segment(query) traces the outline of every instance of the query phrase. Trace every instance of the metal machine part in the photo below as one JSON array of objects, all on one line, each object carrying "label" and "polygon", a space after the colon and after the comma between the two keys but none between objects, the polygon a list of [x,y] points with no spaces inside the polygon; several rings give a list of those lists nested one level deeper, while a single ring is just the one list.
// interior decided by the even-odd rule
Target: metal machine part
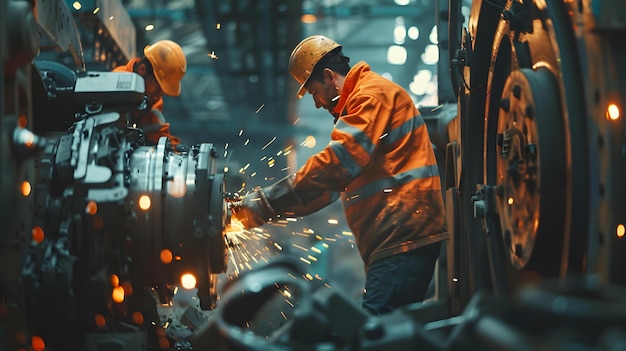
[{"label": "metal machine part", "polygon": [[[126,120],[115,109],[126,109],[141,102],[134,93],[141,89],[132,84],[132,76],[92,72],[82,76],[90,80],[99,78],[114,84],[78,84],[72,89],[64,89],[64,96],[73,96],[76,105],[101,107],[65,117],[64,121],[73,121],[68,132],[47,133],[44,139],[18,126],[14,137],[15,146],[23,145],[35,160],[37,172],[32,187],[32,228],[28,228],[21,272],[22,286],[15,289],[23,292],[27,323],[30,331],[45,338],[47,346],[80,350],[89,341],[99,343],[93,334],[106,330],[127,330],[126,338],[134,339],[125,346],[140,342],[135,338],[146,338],[144,330],[160,324],[154,301],[150,303],[150,292],[156,290],[161,304],[170,304],[175,286],[184,285],[180,279],[187,274],[196,282],[201,309],[214,310],[217,300],[217,275],[227,270],[225,228],[230,219],[225,197],[225,175],[216,172],[216,152],[212,144],[205,143],[174,149],[166,137],[162,137],[156,147],[144,146],[141,130],[127,126]],[[42,78],[50,77],[53,66],[48,65]],[[79,107],[73,106],[66,111],[82,111]],[[56,94],[45,94],[51,100]]]},{"label": "metal machine part", "polygon": [[[524,284],[546,278],[565,278],[570,275],[600,273],[608,283],[624,282],[622,255],[615,253],[626,245],[620,236],[624,226],[623,205],[616,199],[624,196],[624,188],[618,180],[623,169],[624,118],[609,118],[609,110],[619,111],[626,100],[623,82],[622,47],[616,39],[623,36],[624,22],[607,11],[609,5],[623,10],[623,2],[610,1],[600,6],[591,2],[541,1],[476,1],[472,2],[466,27],[460,39],[458,31],[451,32],[450,42],[459,44],[452,62],[453,83],[458,87],[459,127],[450,139],[448,160],[459,166],[446,165],[455,181],[446,184],[450,209],[449,217],[454,255],[449,278],[458,288],[453,293],[463,306],[472,294],[484,289],[508,295]],[[450,14],[459,14],[460,3],[451,0]]]}]

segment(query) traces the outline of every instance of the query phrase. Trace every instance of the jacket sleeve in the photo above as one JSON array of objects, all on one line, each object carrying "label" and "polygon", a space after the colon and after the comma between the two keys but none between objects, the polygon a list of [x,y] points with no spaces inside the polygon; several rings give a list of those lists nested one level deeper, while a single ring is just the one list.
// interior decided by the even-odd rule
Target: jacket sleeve
[{"label": "jacket sleeve", "polygon": [[380,137],[384,133],[386,121],[388,121],[390,113],[384,104],[378,99],[364,94],[350,99],[346,109],[346,113],[339,118],[331,134],[331,142],[322,151],[308,159],[304,166],[299,169],[295,176],[294,185],[296,192],[306,199],[314,198],[328,192],[342,192],[358,176],[370,167],[373,152],[378,145]]},{"label": "jacket sleeve", "polygon": [[262,190],[275,212],[277,214],[289,216],[304,216],[315,212],[336,201],[339,197],[339,192],[328,191],[321,193],[314,197],[306,197],[299,193],[294,187],[295,174],[286,177],[274,184],[264,188]]},{"label": "jacket sleeve", "polygon": [[339,194],[337,193],[328,192],[310,201],[306,201],[297,194],[293,186],[294,175],[290,175],[275,183],[264,188],[260,188],[245,196],[239,203],[232,207],[233,218],[240,221],[246,229],[248,229],[260,226],[272,220],[276,220],[291,216],[304,216],[317,211],[333,202],[338,198]]}]

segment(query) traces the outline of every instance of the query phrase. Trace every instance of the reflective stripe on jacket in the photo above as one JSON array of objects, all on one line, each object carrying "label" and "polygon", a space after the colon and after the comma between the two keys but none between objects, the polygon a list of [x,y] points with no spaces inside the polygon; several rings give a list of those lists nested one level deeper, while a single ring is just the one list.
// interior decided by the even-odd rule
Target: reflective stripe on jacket
[{"label": "reflective stripe on jacket", "polygon": [[447,238],[440,178],[433,149],[425,123],[407,92],[395,83],[371,71],[369,65],[360,61],[347,73],[339,102],[333,112],[338,118],[331,135],[331,142],[325,149],[310,158],[296,173],[292,184],[295,192],[304,204],[311,203],[320,208],[320,204],[314,200],[324,195],[331,201],[333,192],[341,192],[346,218],[366,266],[374,261],[397,253],[410,251]]},{"label": "reflective stripe on jacket", "polygon": [[[174,136],[170,133],[170,125],[168,121],[166,123],[162,113],[163,109],[163,99],[162,97],[153,104],[150,111],[139,116],[133,115],[133,119],[131,122],[137,126],[135,127],[142,129],[143,131],[148,145],[157,145],[160,137],[163,136],[169,137],[172,145],[177,145],[181,142],[178,137]],[[133,72],[133,67],[136,62],[140,61],[140,58],[133,58],[124,66],[114,67],[113,72]]]}]

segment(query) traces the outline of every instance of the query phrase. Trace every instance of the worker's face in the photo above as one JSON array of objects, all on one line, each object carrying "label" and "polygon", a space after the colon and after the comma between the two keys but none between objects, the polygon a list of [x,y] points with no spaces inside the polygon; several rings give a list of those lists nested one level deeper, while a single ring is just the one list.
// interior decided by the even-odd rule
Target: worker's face
[{"label": "worker's face", "polygon": [[311,94],[315,104],[316,108],[323,108],[332,114],[332,110],[337,104],[340,92],[335,80],[334,73],[329,69],[324,70],[324,77],[323,81],[309,80],[305,86],[309,94]]},{"label": "worker's face", "polygon": [[144,95],[147,97],[149,106],[153,105],[163,96],[163,92],[158,82],[155,77],[153,72],[150,66],[148,66],[142,59],[134,68],[135,72],[141,76],[144,79],[145,87]]},{"label": "worker's face", "polygon": [[158,101],[162,97],[163,93],[161,88],[158,82],[154,76],[150,75],[144,77],[145,85],[145,95],[147,96],[149,105],[152,105]]}]

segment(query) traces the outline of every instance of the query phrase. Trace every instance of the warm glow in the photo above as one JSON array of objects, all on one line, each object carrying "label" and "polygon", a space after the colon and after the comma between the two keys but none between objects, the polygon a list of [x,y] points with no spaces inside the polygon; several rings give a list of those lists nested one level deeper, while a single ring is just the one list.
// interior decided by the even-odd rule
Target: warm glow
[{"label": "warm glow", "polygon": [[305,140],[301,145],[301,146],[309,148],[314,148],[316,145],[316,139],[314,136],[310,135],[308,136],[307,136]]},{"label": "warm glow", "polygon": [[186,183],[185,179],[182,174],[177,174],[171,179],[167,183],[167,190],[168,194],[175,198],[181,198],[185,196],[186,190]]},{"label": "warm glow", "polygon": [[26,128],[27,124],[27,117],[23,114],[18,117],[18,127],[22,128]]},{"label": "warm glow", "polygon": [[114,302],[118,303],[122,303],[124,300],[124,291],[123,287],[118,285],[119,286],[114,287],[112,291],[112,298]]},{"label": "warm glow", "polygon": [[616,235],[621,238],[622,236],[623,238],[626,233],[626,228],[624,224],[619,224],[616,229]]},{"label": "warm glow", "polygon": [[230,225],[226,226],[225,229],[226,233],[233,234],[239,234],[243,233],[244,229],[244,227],[242,223],[238,220],[231,217],[231,220]]},{"label": "warm glow", "polygon": [[112,287],[116,287],[118,286],[120,281],[118,276],[116,274],[112,274],[110,277],[110,283]]},{"label": "warm glow", "polygon": [[105,317],[101,314],[96,314],[94,320],[97,327],[101,328],[105,326],[106,322]]},{"label": "warm glow", "polygon": [[171,251],[168,249],[163,249],[160,253],[160,259],[163,264],[167,264],[171,263],[173,259],[173,255]]},{"label": "warm glow", "polygon": [[44,232],[42,228],[38,226],[34,226],[32,230],[32,240],[36,242],[37,243],[41,243],[44,239],[45,237]]},{"label": "warm glow", "polygon": [[36,351],[41,351],[45,350],[45,344],[43,338],[39,336],[35,335],[33,335],[31,339],[31,345],[33,350]]},{"label": "warm glow", "polygon": [[189,290],[195,288],[196,284],[196,279],[194,275],[192,274],[186,273],[188,274],[183,274],[181,277],[181,283],[182,287]]},{"label": "warm glow", "polygon": [[301,17],[301,22],[306,24],[310,24],[318,22],[317,21],[317,16],[316,16],[312,14],[303,14]]},{"label": "warm glow", "polygon": [[147,195],[141,195],[139,199],[139,206],[142,210],[147,211],[151,206],[151,200],[149,196]]},{"label": "warm glow", "polygon": [[27,196],[31,194],[32,188],[30,182],[26,181],[24,181],[21,188],[23,196]]},{"label": "warm glow", "polygon": [[97,213],[97,203],[94,201],[92,200],[88,202],[86,206],[85,211],[87,214],[94,215]]},{"label": "warm glow", "polygon": [[133,312],[132,317],[133,322],[138,325],[142,325],[144,321],[144,317],[143,317],[142,313],[138,312]]},{"label": "warm glow", "polygon": [[615,104],[610,104],[607,109],[606,115],[609,120],[616,120],[620,118],[620,111],[619,107]]},{"label": "warm glow", "polygon": [[514,198],[511,197],[510,196],[507,200],[508,205],[513,205],[514,201]]}]

